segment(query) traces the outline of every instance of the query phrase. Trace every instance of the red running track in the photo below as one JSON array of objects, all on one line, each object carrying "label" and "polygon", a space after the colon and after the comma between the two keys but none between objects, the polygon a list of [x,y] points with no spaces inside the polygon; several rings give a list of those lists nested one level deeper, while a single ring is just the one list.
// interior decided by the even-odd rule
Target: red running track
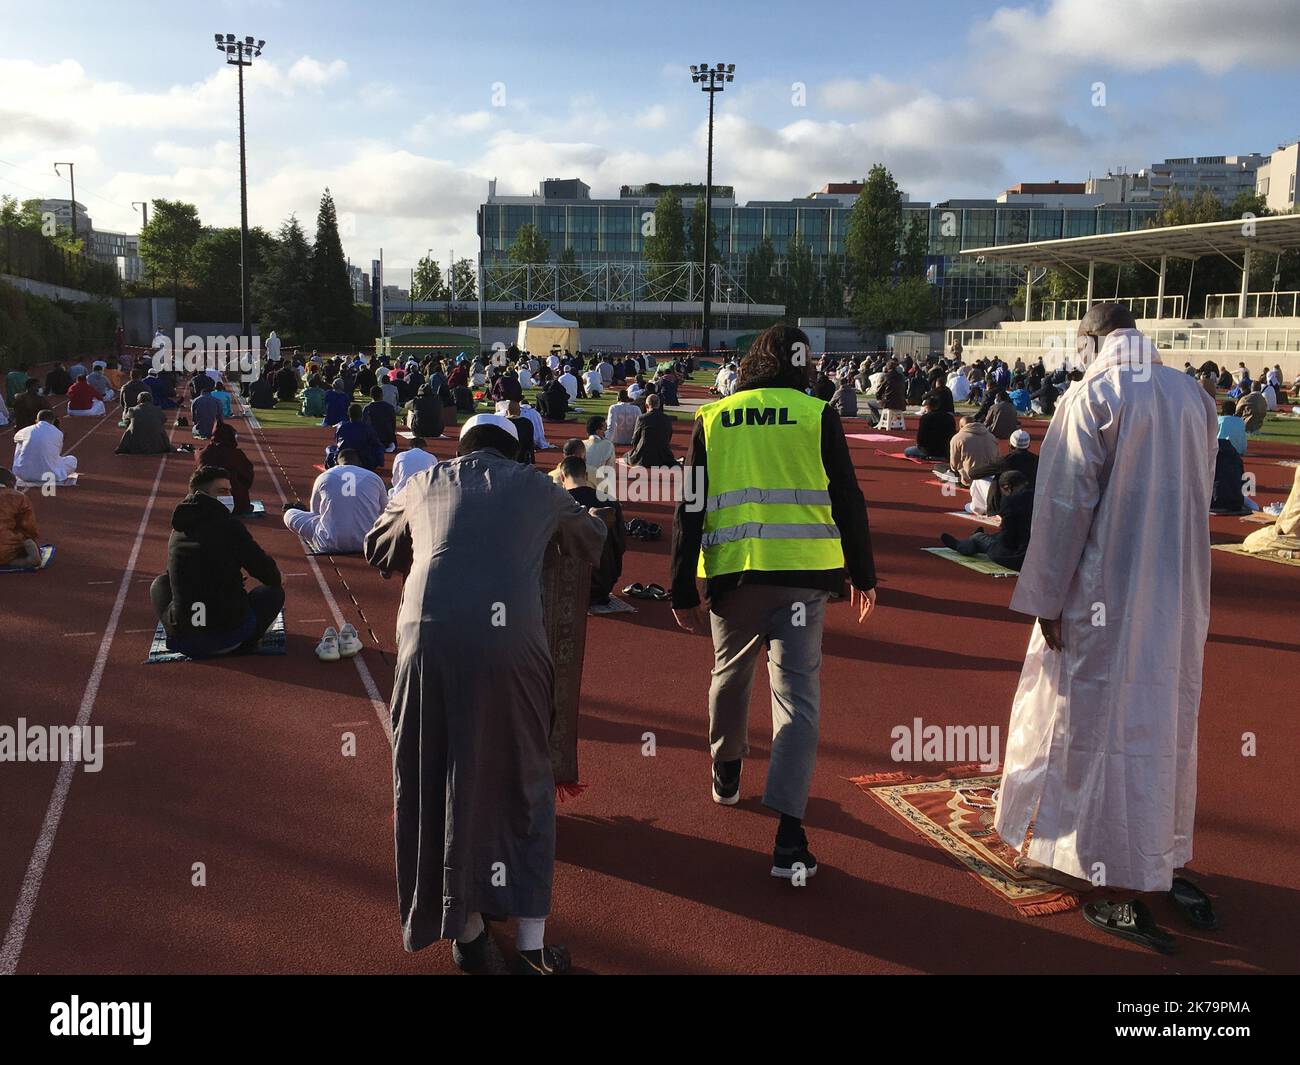
[{"label": "red running track", "polygon": [[[850,441],[869,505],[881,584],[879,610],[865,628],[852,624],[847,604],[831,605],[825,641],[821,750],[806,823],[822,869],[805,890],[767,876],[774,819],[758,802],[770,741],[765,673],[755,683],[752,747],[737,808],[710,802],[705,707],[711,646],[674,628],[667,604],[637,602],[638,614],[591,618],[580,729],[583,796],[560,806],[555,897],[548,937],[571,946],[578,969],[595,972],[1129,972],[1133,973],[1293,971],[1300,851],[1289,783],[1300,749],[1294,724],[1299,569],[1214,553],[1213,611],[1200,730],[1200,789],[1194,869],[1218,903],[1220,931],[1192,934],[1158,906],[1160,918],[1180,935],[1181,953],[1166,959],[1090,929],[1076,913],[1026,920],[848,782],[855,774],[900,768],[889,760],[890,730],[919,716],[930,724],[1005,725],[1030,625],[1006,609],[1012,586],[923,554],[941,531],[970,532],[921,467],[876,455],[874,444]],[[398,582],[384,582],[358,558],[309,558],[277,518],[281,496],[307,495],[328,434],[322,429],[281,430],[240,435],[259,471],[254,493],[273,513],[251,527],[286,575],[288,656],[145,667],[153,623],[146,583],[164,567],[169,517],[192,469],[191,459],[114,456],[112,419],[64,424],[83,471],[80,485],[34,501],[44,540],[58,543],[56,564],[40,575],[0,575],[0,679],[6,707],[0,721],[100,725],[107,745],[102,772],[71,771],[60,788],[58,765],[0,763],[0,968],[28,972],[454,972],[445,946],[408,956],[401,950],[392,869],[390,768],[383,722],[391,681]],[[623,580],[667,583],[669,504],[627,507],[665,526],[664,541],[629,545]],[[361,662],[378,690],[378,705],[354,663],[320,664],[311,653],[322,628],[352,620],[367,643]],[[1246,466],[1257,475],[1261,503],[1284,498],[1292,473],[1275,462],[1293,449],[1253,442]],[[1214,517],[1214,541],[1238,540],[1256,526]],[[1241,756],[1243,732],[1257,735],[1258,756]],[[346,733],[356,736],[356,757],[341,754]],[[194,863],[206,869],[206,886],[192,886]],[[11,433],[0,442],[0,464],[11,458]],[[690,424],[683,418],[675,442],[684,450]],[[645,733],[654,733],[656,755],[643,756]]]}]

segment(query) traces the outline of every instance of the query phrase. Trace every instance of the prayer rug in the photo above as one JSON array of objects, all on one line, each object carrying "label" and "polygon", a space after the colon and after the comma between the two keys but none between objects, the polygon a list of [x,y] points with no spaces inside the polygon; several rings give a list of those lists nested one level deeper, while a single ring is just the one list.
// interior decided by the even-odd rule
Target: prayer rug
[{"label": "prayer rug", "polygon": [[983,885],[1027,917],[1045,916],[1070,911],[1079,905],[1079,894],[1015,869],[1017,851],[999,837],[993,827],[1001,774],[990,774],[975,763],[949,767],[936,775],[926,776],[900,772],[871,774],[852,778],[852,782],[935,847],[945,852]]},{"label": "prayer rug", "polygon": [[946,547],[924,548],[922,550],[980,573],[996,577],[1017,577],[1019,572],[997,564],[983,554],[972,556],[965,556],[958,552]]},{"label": "prayer rug", "polygon": [[[283,655],[287,653],[284,616],[282,611],[261,639],[255,653],[259,655]],[[194,660],[181,652],[170,650],[166,644],[166,637],[163,627],[160,622],[156,628],[148,656],[144,664],[158,664]],[[230,655],[213,656],[226,659]]]},{"label": "prayer rug", "polygon": [[1240,521],[1264,525],[1270,525],[1276,523],[1277,515],[1265,513],[1254,513],[1240,517]]},{"label": "prayer rug", "polygon": [[996,527],[1000,527],[1000,517],[995,516],[979,515],[960,510],[961,511],[946,512],[946,515],[965,519]]},{"label": "prayer rug", "polygon": [[41,545],[39,549],[40,555],[40,562],[38,566],[20,566],[9,564],[0,567],[0,573],[12,573],[35,572],[48,567],[51,563],[56,551],[55,545]]},{"label": "prayer rug", "polygon": [[871,443],[881,443],[904,442],[909,438],[881,433],[850,433],[845,435],[848,439]]},{"label": "prayer rug", "polygon": [[875,454],[881,456],[924,465],[932,465],[934,460],[916,458],[906,455],[904,452],[892,453],[879,449],[875,449]]},{"label": "prayer rug", "polygon": [[557,790],[563,795],[578,793],[577,733],[581,680],[585,650],[591,566],[571,556],[562,554],[553,545],[547,550],[542,573],[544,623],[553,664],[553,707],[550,737],[550,753]]},{"label": "prayer rug", "polygon": [[[248,517],[264,517],[266,513],[265,503],[261,500],[249,500],[254,513],[241,516]],[[234,499],[230,496],[220,496],[219,499],[229,510],[233,512],[234,506]]]},{"label": "prayer rug", "polygon": [[1279,466],[1293,468],[1300,466],[1300,460],[1279,460],[1276,464]]},{"label": "prayer rug", "polygon": [[955,490],[963,491],[969,493],[969,487],[963,486],[958,482],[954,481],[948,481],[937,479],[923,481],[924,484],[942,488],[949,484]]},{"label": "prayer rug", "polygon": [[[78,484],[79,472],[73,472],[63,481],[54,481],[48,482],[56,488],[74,487]],[[34,482],[19,478],[16,481],[16,488],[34,488],[39,489],[44,487],[47,482],[43,480],[39,480]]]},{"label": "prayer rug", "polygon": [[1292,558],[1276,552],[1258,554],[1245,551],[1241,544],[1213,544],[1212,549],[1234,554],[1244,557],[1291,566],[1300,567],[1300,552],[1295,552]]}]

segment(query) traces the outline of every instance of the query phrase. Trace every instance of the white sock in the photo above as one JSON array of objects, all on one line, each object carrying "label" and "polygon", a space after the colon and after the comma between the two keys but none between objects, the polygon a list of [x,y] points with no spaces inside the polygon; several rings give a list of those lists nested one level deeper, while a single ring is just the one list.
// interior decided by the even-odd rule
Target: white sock
[{"label": "white sock", "polygon": [[484,929],[484,922],[479,912],[471,912],[467,916],[463,932],[457,938],[458,942],[465,944],[470,943],[481,935]]},{"label": "white sock", "polygon": [[545,918],[522,918],[517,918],[516,947],[520,952],[540,950],[544,947]]}]

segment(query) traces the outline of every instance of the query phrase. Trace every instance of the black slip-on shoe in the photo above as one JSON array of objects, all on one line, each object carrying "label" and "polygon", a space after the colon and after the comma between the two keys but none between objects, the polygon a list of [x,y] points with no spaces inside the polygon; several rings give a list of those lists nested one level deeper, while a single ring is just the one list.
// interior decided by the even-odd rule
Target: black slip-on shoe
[{"label": "black slip-on shoe", "polygon": [[792,881],[800,871],[805,878],[814,876],[818,868],[816,859],[808,849],[806,835],[801,842],[792,846],[782,846],[778,844],[774,848],[771,876]]},{"label": "black slip-on shoe", "polygon": [[486,972],[488,967],[488,948],[490,941],[489,930],[485,927],[478,937],[468,943],[453,940],[452,951],[452,959],[460,970],[469,974],[478,974]]}]

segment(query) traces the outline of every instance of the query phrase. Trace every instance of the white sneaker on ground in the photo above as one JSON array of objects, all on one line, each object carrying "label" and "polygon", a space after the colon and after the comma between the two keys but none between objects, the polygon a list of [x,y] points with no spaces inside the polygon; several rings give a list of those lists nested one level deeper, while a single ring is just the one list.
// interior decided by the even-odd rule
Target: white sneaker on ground
[{"label": "white sneaker on ground", "polygon": [[332,662],[340,660],[339,636],[333,627],[328,627],[325,631],[320,642],[316,648],[316,656],[322,661]]},{"label": "white sneaker on ground", "polygon": [[344,625],[338,634],[337,643],[338,654],[344,658],[349,658],[354,656],[362,650],[362,642],[354,626],[350,623]]}]

